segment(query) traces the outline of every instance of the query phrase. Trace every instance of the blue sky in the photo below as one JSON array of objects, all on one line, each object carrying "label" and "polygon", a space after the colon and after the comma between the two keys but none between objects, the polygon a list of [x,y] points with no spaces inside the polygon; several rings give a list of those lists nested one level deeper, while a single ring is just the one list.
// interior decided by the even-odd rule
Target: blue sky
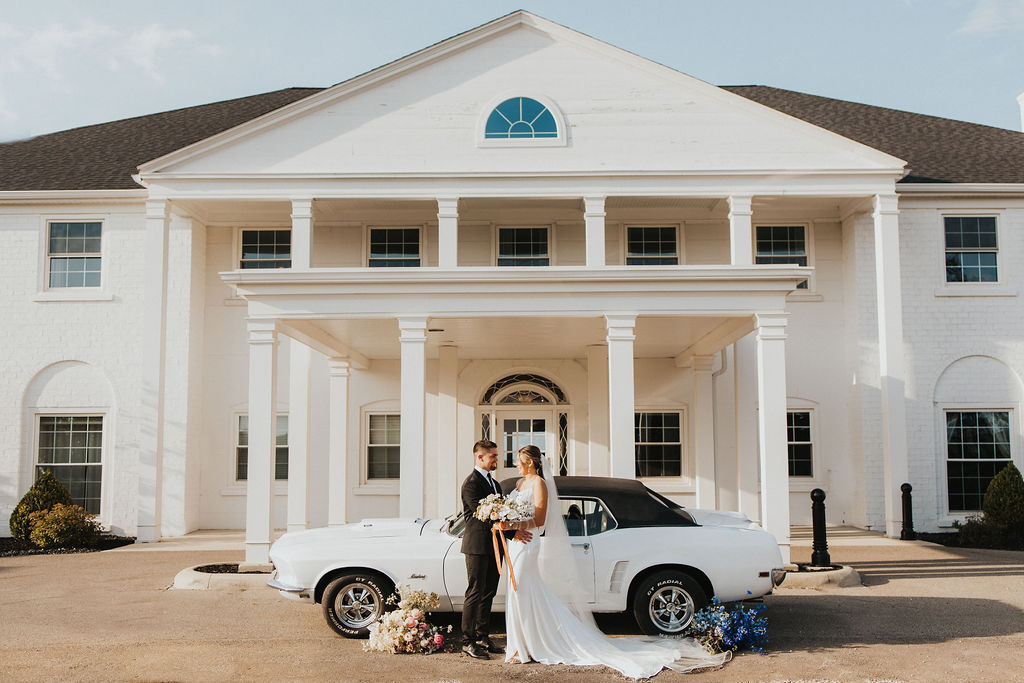
[{"label": "blue sky", "polygon": [[1024,0],[494,0],[274,0],[177,0],[173,2],[50,0],[0,0],[0,141],[295,86],[328,86],[514,10],[525,9],[714,84],[761,84],[1020,130],[1022,117],[1015,97],[1024,90]]}]

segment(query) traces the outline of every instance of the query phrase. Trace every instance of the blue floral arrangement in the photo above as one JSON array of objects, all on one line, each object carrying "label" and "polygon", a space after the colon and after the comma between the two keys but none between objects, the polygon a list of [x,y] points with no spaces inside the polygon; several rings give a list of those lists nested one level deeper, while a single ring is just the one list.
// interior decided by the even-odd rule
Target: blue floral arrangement
[{"label": "blue floral arrangement", "polygon": [[747,649],[765,655],[764,647],[767,643],[767,617],[762,615],[765,608],[763,603],[748,607],[739,602],[735,602],[730,610],[716,598],[709,605],[696,612],[688,633],[712,653]]}]

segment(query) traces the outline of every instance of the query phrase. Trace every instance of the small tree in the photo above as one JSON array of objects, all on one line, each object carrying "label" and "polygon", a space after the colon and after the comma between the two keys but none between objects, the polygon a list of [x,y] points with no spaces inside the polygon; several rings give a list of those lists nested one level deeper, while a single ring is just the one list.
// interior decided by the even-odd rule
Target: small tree
[{"label": "small tree", "polygon": [[1012,462],[1006,465],[991,481],[984,496],[983,507],[986,521],[1009,530],[1024,531],[1024,478]]},{"label": "small tree", "polygon": [[17,505],[10,516],[9,525],[12,535],[16,538],[25,542],[31,542],[30,535],[31,531],[30,516],[33,512],[51,509],[56,504],[72,505],[73,501],[68,491],[56,478],[50,470],[45,470]]},{"label": "small tree", "polygon": [[30,516],[31,529],[30,538],[33,543],[41,548],[63,547],[76,548],[92,548],[99,537],[100,529],[95,517],[79,506],[56,503],[51,509],[34,512]]}]

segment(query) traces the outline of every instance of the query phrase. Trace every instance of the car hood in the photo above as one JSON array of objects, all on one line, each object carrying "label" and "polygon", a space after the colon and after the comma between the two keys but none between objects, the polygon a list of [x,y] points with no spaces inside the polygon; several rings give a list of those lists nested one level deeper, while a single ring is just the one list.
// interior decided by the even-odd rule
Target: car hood
[{"label": "car hood", "polygon": [[286,533],[274,543],[274,550],[293,549],[305,546],[329,548],[341,543],[364,539],[406,537],[415,537],[419,535],[426,520],[415,518],[381,518],[377,519],[365,519],[359,522],[333,527],[326,527]]},{"label": "car hood", "polygon": [[703,526],[733,527],[761,529],[759,525],[751,520],[744,514],[739,512],[703,509],[686,508],[686,510],[695,520],[699,524]]}]

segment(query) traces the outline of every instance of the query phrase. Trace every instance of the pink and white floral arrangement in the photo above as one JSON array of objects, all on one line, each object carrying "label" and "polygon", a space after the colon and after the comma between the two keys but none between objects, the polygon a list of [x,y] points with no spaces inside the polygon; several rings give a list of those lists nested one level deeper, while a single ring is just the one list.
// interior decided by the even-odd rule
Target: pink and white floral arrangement
[{"label": "pink and white floral arrangement", "polygon": [[451,626],[444,628],[430,624],[427,620],[430,611],[438,607],[439,597],[436,593],[413,589],[408,585],[398,587],[398,593],[390,597],[387,602],[397,605],[397,609],[386,612],[373,624],[369,628],[369,639],[363,646],[364,651],[376,651],[392,653],[415,653],[428,654],[440,651],[451,651],[450,641]]},{"label": "pink and white floral arrangement", "polygon": [[528,501],[504,496],[500,494],[495,493],[489,495],[481,500],[474,514],[475,518],[486,523],[491,523],[500,521],[507,522],[517,522],[532,519],[534,515],[533,505]]}]

